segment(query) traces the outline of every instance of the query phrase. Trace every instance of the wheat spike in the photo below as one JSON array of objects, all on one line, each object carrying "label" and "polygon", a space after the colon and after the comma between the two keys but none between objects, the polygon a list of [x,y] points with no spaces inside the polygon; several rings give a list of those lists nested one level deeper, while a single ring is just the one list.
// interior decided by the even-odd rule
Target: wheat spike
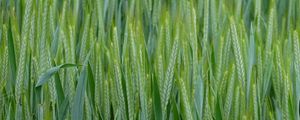
[{"label": "wheat spike", "polygon": [[262,55],[261,47],[258,47],[257,56],[257,83],[259,86],[257,87],[262,87],[263,83],[263,66],[262,68],[263,64],[262,56],[261,53]]},{"label": "wheat spike", "polygon": [[[125,78],[126,82],[125,81],[126,85],[126,90],[127,88],[126,92],[127,96],[128,112],[128,116],[129,118],[127,119],[132,120],[134,119],[134,93],[133,89],[132,80],[131,78],[133,78],[131,72],[130,74],[131,70],[129,68],[128,64],[126,64],[125,67],[125,76],[124,74]],[[130,63],[127,61],[129,61],[127,57],[125,60],[125,63]]]},{"label": "wheat spike", "polygon": [[158,73],[159,87],[160,97],[161,101],[163,99],[162,96],[163,98],[163,93],[164,79],[164,73],[163,62],[162,57],[163,56],[159,55],[158,60]]},{"label": "wheat spike", "polygon": [[109,92],[109,87],[108,80],[104,80],[104,84],[103,87],[104,93],[103,98],[104,96],[103,100],[104,102],[103,106],[104,112],[104,120],[109,120],[110,118],[110,100],[109,102],[110,99],[109,94],[110,90]]},{"label": "wheat spike", "polygon": [[[293,39],[294,38],[293,42],[294,46],[293,45],[294,55],[294,66],[296,78],[294,85],[295,83],[296,102],[295,100],[296,110],[297,112],[295,113],[300,113],[299,107],[300,105],[299,100],[300,102],[300,91],[299,93],[300,87],[300,53],[299,42],[298,35],[297,31],[296,32],[295,30],[293,35],[294,35]],[[297,120],[300,116],[298,115],[300,114],[296,115]]]},{"label": "wheat spike", "polygon": [[232,101],[234,93],[235,77],[235,67],[233,64],[231,71],[232,72],[229,81],[230,79],[228,86],[226,96],[224,110],[225,114],[224,116],[226,120],[227,120],[231,117],[229,117],[230,115],[232,103]]},{"label": "wheat spike", "polygon": [[240,46],[238,37],[235,23],[234,22],[232,17],[230,20],[231,26],[230,26],[233,43],[234,52],[236,65],[237,67],[238,78],[242,83],[243,87],[244,86],[245,80],[245,70],[244,65],[243,58]]},{"label": "wheat spike", "polygon": [[222,73],[223,63],[223,58],[222,60],[223,56],[223,46],[224,40],[222,37],[220,40],[218,54],[219,52],[217,60],[218,64],[217,62],[216,77],[216,82],[215,86],[216,84],[215,88],[219,86],[220,85],[219,83],[221,80]]},{"label": "wheat spike", "polygon": [[204,29],[203,40],[203,52],[206,52],[207,47],[206,49],[208,42],[207,44],[208,40],[209,28],[209,0],[204,0],[205,4],[204,2],[204,24],[203,31]]},{"label": "wheat spike", "polygon": [[177,55],[178,43],[178,32],[180,31],[177,31],[177,36],[176,34],[175,40],[173,44],[172,51],[172,53],[170,57],[168,67],[166,73],[165,80],[163,86],[163,90],[162,92],[163,96],[161,101],[163,114],[163,118],[166,117],[166,110],[169,99],[172,86],[173,82],[174,68]]},{"label": "wheat spike", "polygon": [[169,15],[167,14],[169,14],[167,11],[166,16],[167,20],[166,18],[165,21],[164,34],[161,34],[166,36],[164,36],[165,38],[165,44],[166,42],[165,46],[166,44],[165,50],[166,48],[165,54],[166,52],[166,57],[168,58],[170,54],[171,50],[170,47],[171,49],[171,38],[170,27],[169,23],[170,25],[169,20]]},{"label": "wheat spike", "polygon": [[[100,113],[101,109],[101,104],[103,100],[104,99],[100,99],[102,98],[104,93],[101,89],[102,86],[103,88],[103,79],[104,79],[103,75],[102,62],[101,55],[97,56],[96,57],[96,73],[95,78],[96,76],[95,81],[95,99],[97,110],[98,108]],[[96,44],[96,52],[97,50],[100,54],[101,53],[99,41]]]},{"label": "wheat spike", "polygon": [[27,45],[28,38],[30,26],[30,18],[32,6],[32,0],[28,0],[26,3],[25,16],[23,24],[22,37],[22,43],[20,55],[19,60],[18,70],[17,74],[16,83],[17,100],[15,101],[19,101],[20,99],[22,88],[24,73],[25,73],[24,69],[25,65],[25,61]]},{"label": "wheat spike", "polygon": [[267,55],[271,53],[268,52],[272,52],[269,50],[271,50],[272,40],[273,26],[274,12],[274,8],[271,8],[269,17],[268,26],[267,38],[266,45],[266,49]]},{"label": "wheat spike", "polygon": [[223,65],[224,63],[223,67],[228,68],[229,61],[230,59],[230,55],[231,41],[232,40],[231,37],[230,31],[228,31],[226,35],[225,43],[224,44],[224,48],[223,53],[224,51],[223,56]]},{"label": "wheat spike", "polygon": [[126,118],[126,110],[124,94],[122,84],[121,76],[120,65],[119,67],[120,62],[119,51],[119,47],[117,35],[117,30],[115,26],[113,30],[114,31],[113,33],[114,47],[116,52],[113,54],[116,54],[114,60],[114,72],[115,80],[117,91],[118,100],[118,104],[120,108],[120,111],[122,118]]},{"label": "wheat spike", "polygon": [[259,117],[258,112],[259,114],[258,109],[258,101],[257,103],[258,99],[257,94],[256,88],[257,89],[255,84],[251,85],[254,87],[252,87],[253,91],[252,90],[253,94],[252,92],[253,96],[252,95],[253,99],[253,103],[254,115],[254,120],[259,120]]},{"label": "wheat spike", "polygon": [[185,85],[185,83],[180,77],[179,82],[179,86],[181,94],[180,93],[184,107],[184,109],[185,119],[189,120],[193,120],[193,118],[192,114],[189,100],[187,95],[188,95]]},{"label": "wheat spike", "polygon": [[16,93],[16,98],[17,106],[16,108],[17,112],[15,120],[16,119],[21,119],[22,117],[23,112],[22,109],[22,95],[23,87],[25,72],[25,63],[27,46],[27,42],[29,39],[28,40],[30,25],[30,18],[32,6],[32,0],[28,0],[26,3],[25,13],[25,17],[23,22],[22,37],[22,44],[19,58],[16,81],[16,85],[15,89]]},{"label": "wheat spike", "polygon": [[[192,8],[192,22],[193,26],[191,26],[193,30],[192,34],[190,35],[191,37],[192,51],[193,61],[192,65],[193,64],[192,70],[193,78],[193,87],[194,89],[196,85],[196,81],[199,79],[198,70],[198,50],[197,35],[197,30],[196,26],[193,25],[197,25],[196,18],[196,12],[194,8]],[[194,98],[194,94],[195,90],[193,90],[192,93],[192,98]]]},{"label": "wheat spike", "polygon": [[[129,74],[130,75],[124,75],[127,76],[126,84],[127,92],[128,108],[129,116],[129,120],[133,120],[134,118],[134,90],[133,86],[134,80],[136,80],[138,76],[137,75],[136,71],[135,71],[137,67],[136,65],[137,63],[136,53],[135,42],[135,37],[134,37],[131,25],[129,25],[129,37],[131,45],[130,44],[131,50],[130,54],[133,62],[127,62],[128,64],[130,63],[132,64],[131,69],[126,65],[127,68],[126,69],[125,73]],[[130,70],[132,70],[132,74],[130,74]],[[127,58],[125,61],[129,61]],[[130,79],[131,78],[133,79]]]},{"label": "wheat spike", "polygon": [[148,107],[146,91],[146,80],[143,59],[143,55],[141,49],[141,47],[139,51],[139,55],[140,61],[138,63],[139,79],[138,84],[139,82],[139,88],[140,100],[142,109],[141,114],[141,119],[147,119],[148,115]]},{"label": "wheat spike", "polygon": [[86,46],[88,38],[89,29],[90,19],[90,14],[88,14],[85,20],[83,34],[81,40],[80,55],[80,61],[83,62],[85,58],[86,54]]},{"label": "wheat spike", "polygon": [[[8,68],[8,53],[9,55],[8,51],[8,47],[6,46],[4,46],[4,51],[2,52],[3,54],[1,55],[2,61],[1,67],[2,65],[1,71],[1,75],[2,77],[0,79],[3,81],[0,81],[1,83],[6,81],[7,80]],[[7,44],[5,41],[7,41],[7,29],[5,24],[3,27],[3,39],[2,39],[4,42],[2,44],[6,43]]]},{"label": "wheat spike", "polygon": [[288,102],[289,98],[288,83],[288,78],[286,74],[285,73],[283,81],[284,85],[283,94],[284,97],[283,98],[282,107],[283,105],[283,120],[289,120],[289,107]]},{"label": "wheat spike", "polygon": [[[283,82],[282,83],[283,79],[283,75],[282,70],[283,70],[281,64],[281,57],[279,47],[277,44],[276,49],[276,73],[277,71],[276,79],[273,79],[274,89],[276,96],[278,102],[282,101],[281,100],[282,93],[280,89],[281,89],[281,86]],[[281,104],[279,104],[280,109],[281,108]]]}]

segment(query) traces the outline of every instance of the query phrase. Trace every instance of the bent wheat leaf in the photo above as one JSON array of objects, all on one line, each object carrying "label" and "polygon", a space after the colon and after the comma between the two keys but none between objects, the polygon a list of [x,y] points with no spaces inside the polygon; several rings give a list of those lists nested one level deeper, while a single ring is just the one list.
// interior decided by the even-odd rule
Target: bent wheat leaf
[{"label": "bent wheat leaf", "polygon": [[74,67],[79,66],[75,64],[64,64],[57,66],[49,69],[40,76],[38,81],[36,85],[34,86],[37,87],[41,86],[45,83],[56,73],[61,69],[63,68]]}]

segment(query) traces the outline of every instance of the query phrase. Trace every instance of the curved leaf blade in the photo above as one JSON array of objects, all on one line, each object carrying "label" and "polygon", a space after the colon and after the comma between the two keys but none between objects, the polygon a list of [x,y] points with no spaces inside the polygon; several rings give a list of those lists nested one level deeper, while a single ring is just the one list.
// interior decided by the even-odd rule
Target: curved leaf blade
[{"label": "curved leaf blade", "polygon": [[42,86],[44,84],[56,73],[61,69],[63,68],[74,67],[79,65],[73,64],[64,64],[51,68],[44,73],[40,76],[38,81],[36,85],[34,86],[37,87]]}]

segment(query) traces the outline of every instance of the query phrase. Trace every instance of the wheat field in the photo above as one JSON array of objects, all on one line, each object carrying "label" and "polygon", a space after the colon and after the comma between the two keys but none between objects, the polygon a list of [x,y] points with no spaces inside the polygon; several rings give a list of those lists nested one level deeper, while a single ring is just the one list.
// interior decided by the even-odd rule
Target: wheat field
[{"label": "wheat field", "polygon": [[300,46],[299,42],[300,22],[300,0],[294,0],[0,0],[0,120],[7,120],[172,120],[300,120]]}]

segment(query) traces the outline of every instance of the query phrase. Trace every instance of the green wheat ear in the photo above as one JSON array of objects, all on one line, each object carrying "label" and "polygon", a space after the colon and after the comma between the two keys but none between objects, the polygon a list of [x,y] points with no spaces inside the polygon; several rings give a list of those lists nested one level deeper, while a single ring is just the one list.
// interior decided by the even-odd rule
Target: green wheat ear
[{"label": "green wheat ear", "polygon": [[284,120],[288,120],[290,118],[289,115],[290,111],[289,113],[288,99],[289,101],[289,91],[288,87],[289,87],[288,83],[288,79],[287,75],[284,75],[284,79],[283,80],[284,84],[283,95],[284,96],[283,99],[283,104],[282,102],[283,106],[282,104],[283,108],[283,118]]},{"label": "green wheat ear", "polygon": [[1,53],[1,75],[2,77],[0,83],[1,81],[1,84],[6,82],[8,75],[8,63],[9,65],[8,57],[9,53],[8,52],[8,47],[4,45],[8,44],[7,43],[6,40],[7,42],[7,28],[5,24],[3,27],[3,37],[2,35],[3,39],[2,37],[3,43],[2,41],[3,47],[1,45],[1,51],[0,49]]},{"label": "green wheat ear", "polygon": [[[299,104],[300,98],[300,91],[299,93],[300,87],[300,73],[299,75],[300,71],[300,50],[299,45],[298,32],[296,31],[294,31],[293,36],[294,40],[293,38],[293,44],[294,44],[293,48],[294,54],[294,66],[296,77],[295,84],[294,82],[296,97],[295,95],[296,99],[295,103],[296,107],[296,114],[299,113],[299,108],[300,102]],[[299,118],[299,115],[296,115],[296,118]]]},{"label": "green wheat ear", "polygon": [[225,102],[224,109],[224,117],[225,119],[229,119],[231,117],[229,117],[232,110],[232,103],[234,102],[232,102],[234,94],[235,77],[235,66],[233,65],[231,70],[231,74],[229,80],[229,82],[227,90]]},{"label": "green wheat ear", "polygon": [[257,114],[259,114],[258,109],[258,99],[257,92],[257,88],[255,84],[253,84],[252,87],[252,92],[253,102],[253,106],[254,112],[253,110],[254,114],[253,112],[254,116],[254,120],[258,120],[259,119],[259,115]]},{"label": "green wheat ear", "polygon": [[179,37],[178,39],[179,30],[177,28],[177,34],[175,38],[175,40],[173,44],[171,56],[170,55],[168,67],[166,73],[165,79],[163,84],[162,99],[161,101],[163,113],[163,117],[166,117],[167,113],[166,112],[168,101],[169,103],[170,94],[173,82],[174,69],[175,63],[177,57],[178,47],[178,41]]},{"label": "green wheat ear", "polygon": [[27,54],[27,43],[29,40],[30,22],[31,13],[32,7],[32,0],[28,0],[26,3],[25,14],[23,24],[22,35],[21,46],[21,50],[20,52],[17,72],[16,85],[15,89],[16,93],[15,95],[16,97],[17,106],[16,108],[17,112],[15,120],[16,119],[21,119],[22,117],[23,112],[22,111],[22,96],[23,86],[25,74],[25,61]]},{"label": "green wheat ear", "polygon": [[113,45],[115,50],[114,63],[114,71],[115,81],[117,92],[118,99],[117,102],[118,100],[118,105],[120,108],[120,113],[122,118],[126,118],[126,110],[124,94],[122,84],[121,76],[120,65],[119,66],[120,62],[119,51],[119,47],[117,31],[116,27],[114,27],[113,30],[113,43],[114,41]]},{"label": "green wheat ear", "polygon": [[230,21],[230,25],[231,23],[230,27],[231,35],[234,51],[236,65],[238,73],[238,78],[241,82],[244,87],[245,85],[245,72],[244,63],[243,59],[244,60],[242,55],[241,48],[239,41],[239,40],[236,27],[235,22],[231,16]]},{"label": "green wheat ear", "polygon": [[185,119],[189,120],[193,120],[193,118],[190,104],[189,100],[187,94],[188,96],[185,83],[180,77],[179,81],[179,85],[181,97],[183,103],[184,109]]}]

